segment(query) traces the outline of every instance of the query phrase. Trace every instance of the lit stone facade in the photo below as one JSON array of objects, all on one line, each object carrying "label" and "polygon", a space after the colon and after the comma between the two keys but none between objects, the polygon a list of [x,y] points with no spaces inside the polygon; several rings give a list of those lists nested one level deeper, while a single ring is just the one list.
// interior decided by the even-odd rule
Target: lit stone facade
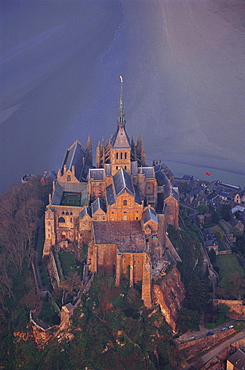
[{"label": "lit stone facade", "polygon": [[179,260],[178,254],[168,252],[172,249],[165,245],[170,243],[166,235],[167,224],[172,224],[178,229],[178,190],[172,187],[171,182],[173,175],[165,165],[161,164],[147,166],[142,141],[139,135],[136,145],[130,141],[126,132],[121,82],[120,104],[116,132],[106,144],[102,141],[96,149],[96,168],[92,164],[92,150],[90,138],[85,149],[77,140],[66,152],[63,163],[59,171],[45,215],[45,239],[43,255],[49,256],[53,251],[65,250],[74,251],[87,244],[88,248],[87,264],[89,272],[94,273],[101,271],[105,274],[111,271],[115,272],[115,284],[119,286],[121,275],[129,272],[130,286],[142,281],[142,297],[147,307],[151,307],[152,298],[151,283],[154,274]]}]

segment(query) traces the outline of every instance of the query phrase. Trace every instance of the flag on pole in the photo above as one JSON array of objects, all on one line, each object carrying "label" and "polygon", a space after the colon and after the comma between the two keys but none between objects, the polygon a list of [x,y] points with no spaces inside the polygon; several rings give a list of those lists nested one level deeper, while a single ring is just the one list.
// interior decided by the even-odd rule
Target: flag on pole
[{"label": "flag on pole", "polygon": [[210,173],[208,172],[206,172],[206,176],[210,176]]}]

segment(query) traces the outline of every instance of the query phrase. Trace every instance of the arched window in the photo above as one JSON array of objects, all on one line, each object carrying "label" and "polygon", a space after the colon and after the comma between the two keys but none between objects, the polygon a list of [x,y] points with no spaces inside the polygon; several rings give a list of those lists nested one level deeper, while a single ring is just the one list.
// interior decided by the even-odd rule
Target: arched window
[{"label": "arched window", "polygon": [[73,215],[72,211],[71,213],[70,211],[70,215]]},{"label": "arched window", "polygon": [[121,151],[120,156],[121,160],[123,157],[123,153]]},{"label": "arched window", "polygon": [[71,176],[69,175],[67,175],[67,182],[70,182],[71,180]]},{"label": "arched window", "polygon": [[123,206],[127,206],[127,200],[125,198],[123,201]]},{"label": "arched window", "polygon": [[125,151],[124,158],[127,159],[127,153]]},{"label": "arched window", "polygon": [[65,223],[65,219],[62,217],[61,216],[58,220],[59,223]]},{"label": "arched window", "polygon": [[124,211],[123,214],[123,220],[127,220],[127,212]]},{"label": "arched window", "polygon": [[116,154],[116,159],[118,159],[118,151]]},{"label": "arched window", "polygon": [[69,215],[69,212],[67,210],[66,215]]}]

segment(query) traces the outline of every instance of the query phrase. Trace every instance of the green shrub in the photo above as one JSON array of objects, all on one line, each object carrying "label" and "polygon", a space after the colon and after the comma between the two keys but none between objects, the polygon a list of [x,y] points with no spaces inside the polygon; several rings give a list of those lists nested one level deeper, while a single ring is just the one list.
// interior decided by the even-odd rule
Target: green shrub
[{"label": "green shrub", "polygon": [[207,323],[206,326],[206,328],[211,329],[212,329],[217,325],[214,323]]},{"label": "green shrub", "polygon": [[234,329],[238,332],[241,332],[244,328],[244,322],[238,322],[234,325]]}]

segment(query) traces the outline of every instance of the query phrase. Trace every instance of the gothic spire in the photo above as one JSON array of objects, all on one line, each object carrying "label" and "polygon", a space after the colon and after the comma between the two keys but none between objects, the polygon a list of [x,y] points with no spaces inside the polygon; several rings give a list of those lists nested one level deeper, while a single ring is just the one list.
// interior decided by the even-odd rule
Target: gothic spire
[{"label": "gothic spire", "polygon": [[124,107],[123,100],[123,78],[124,77],[120,76],[120,83],[121,81],[120,88],[120,99],[119,110],[118,115],[117,124],[121,126],[124,126],[126,122],[125,117]]}]

